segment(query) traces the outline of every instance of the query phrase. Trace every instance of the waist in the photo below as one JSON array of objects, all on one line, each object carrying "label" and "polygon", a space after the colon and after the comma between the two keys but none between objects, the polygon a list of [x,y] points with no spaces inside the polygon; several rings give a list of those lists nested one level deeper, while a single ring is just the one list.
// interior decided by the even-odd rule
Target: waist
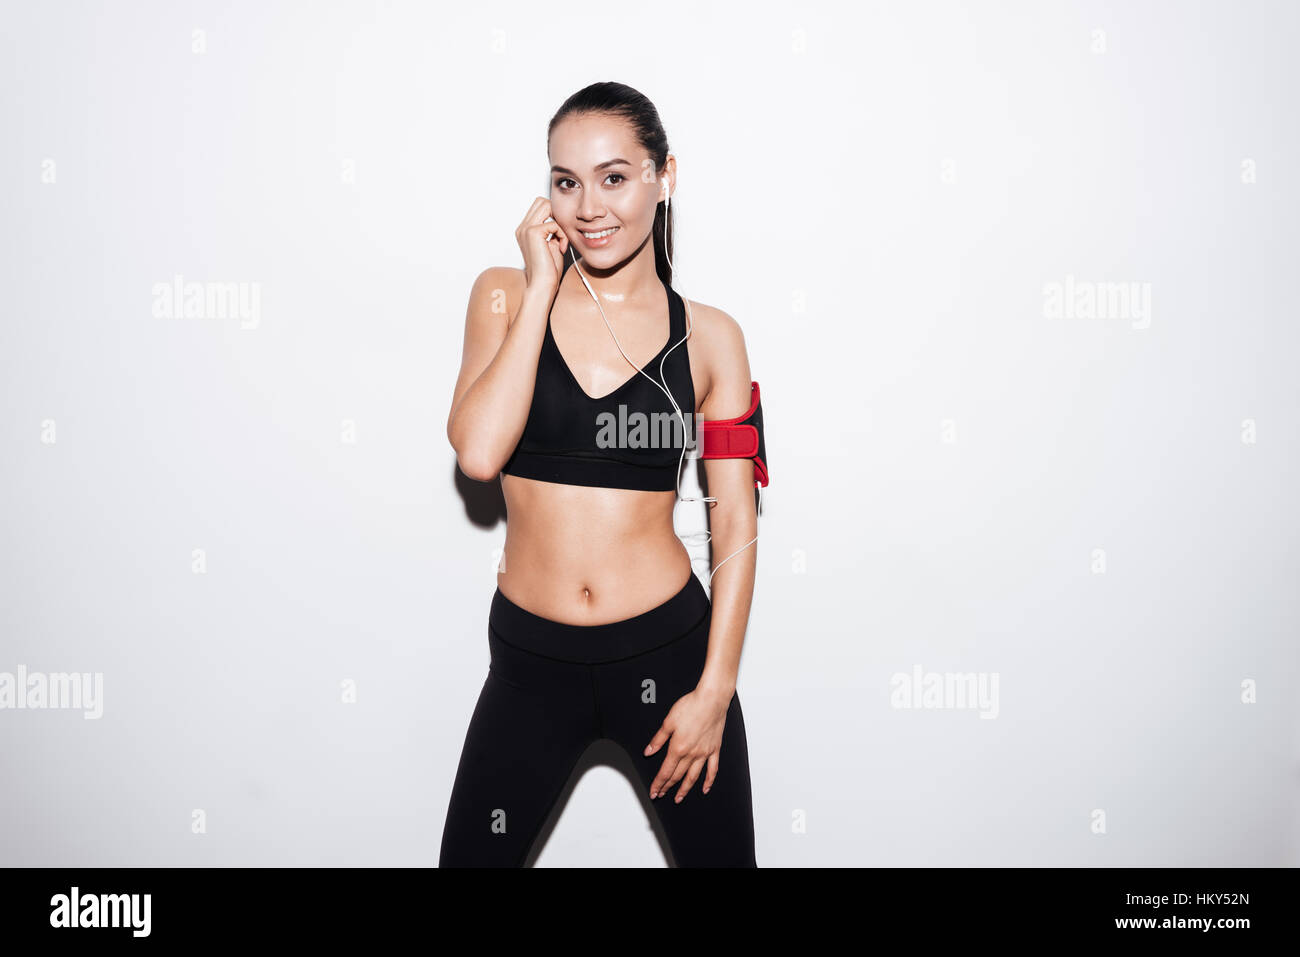
[{"label": "waist", "polygon": [[611,622],[589,625],[567,623],[537,614],[512,601],[498,588],[493,596],[489,616],[489,629],[498,640],[532,653],[563,660],[596,663],[612,661],[640,654],[675,641],[710,621],[711,601],[702,584],[693,572],[689,572],[685,584],[672,596],[645,611]]},{"label": "waist", "polygon": [[572,623],[611,621],[645,610],[673,593],[691,572],[690,554],[676,533],[673,521],[675,495],[667,492],[648,492],[574,486],[509,478],[502,483],[506,497],[507,527],[503,553],[499,565],[498,581],[511,599],[543,616]]},{"label": "waist", "polygon": [[544,616],[571,623],[592,623],[622,619],[650,607],[673,593],[693,570],[689,553],[666,519],[662,528],[641,529],[629,537],[608,529],[588,534],[566,527],[549,531],[532,525],[522,529],[517,522],[508,523],[506,540],[498,568],[497,582],[512,599]]}]

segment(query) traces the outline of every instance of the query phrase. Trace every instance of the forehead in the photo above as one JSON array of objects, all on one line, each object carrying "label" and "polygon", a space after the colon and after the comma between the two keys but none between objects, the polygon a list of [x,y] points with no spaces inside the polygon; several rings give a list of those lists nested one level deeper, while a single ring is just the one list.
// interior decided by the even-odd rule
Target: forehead
[{"label": "forehead", "polygon": [[604,114],[570,115],[556,125],[549,142],[549,156],[552,163],[576,171],[591,170],[597,165],[611,159],[621,157],[635,164],[646,156],[646,152],[638,143],[631,124],[620,117]]}]

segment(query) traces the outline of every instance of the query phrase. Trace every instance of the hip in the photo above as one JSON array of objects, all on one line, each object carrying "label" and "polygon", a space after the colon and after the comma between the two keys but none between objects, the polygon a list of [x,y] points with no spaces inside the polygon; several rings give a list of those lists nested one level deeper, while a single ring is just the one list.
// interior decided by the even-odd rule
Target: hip
[{"label": "hip", "polygon": [[591,664],[611,662],[643,654],[674,643],[689,635],[704,635],[706,643],[711,616],[711,601],[704,586],[688,566],[685,581],[663,600],[630,615],[614,620],[589,625],[554,619],[517,603],[498,588],[492,598],[489,616],[489,635],[496,642],[505,644],[516,650],[568,662]]}]

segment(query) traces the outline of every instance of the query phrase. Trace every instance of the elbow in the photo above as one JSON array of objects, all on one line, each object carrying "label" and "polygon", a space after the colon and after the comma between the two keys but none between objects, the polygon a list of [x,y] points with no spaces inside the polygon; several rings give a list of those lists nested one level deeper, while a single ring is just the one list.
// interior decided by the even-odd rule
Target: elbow
[{"label": "elbow", "polygon": [[463,435],[454,413],[447,425],[447,438],[456,454],[457,465],[460,471],[469,478],[481,482],[490,482],[498,477],[503,463],[492,450],[482,447],[482,443],[470,441],[473,437]]},{"label": "elbow", "polygon": [[483,458],[465,454],[457,454],[457,460],[458,466],[463,474],[476,481],[483,482],[489,482],[495,479],[500,472],[499,466]]},{"label": "elbow", "polygon": [[501,464],[483,450],[458,443],[455,438],[449,435],[456,457],[458,467],[463,474],[476,481],[483,482],[489,482],[496,478],[500,471]]}]

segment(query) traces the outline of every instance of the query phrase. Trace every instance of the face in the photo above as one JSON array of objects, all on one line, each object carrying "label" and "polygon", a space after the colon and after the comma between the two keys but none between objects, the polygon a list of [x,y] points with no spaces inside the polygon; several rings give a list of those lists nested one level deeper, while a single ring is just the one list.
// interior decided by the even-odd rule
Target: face
[{"label": "face", "polygon": [[651,158],[637,142],[631,126],[620,118],[603,115],[568,116],[555,127],[550,140],[552,214],[584,262],[597,269],[611,268],[634,254],[651,234],[657,206],[664,190]]}]

